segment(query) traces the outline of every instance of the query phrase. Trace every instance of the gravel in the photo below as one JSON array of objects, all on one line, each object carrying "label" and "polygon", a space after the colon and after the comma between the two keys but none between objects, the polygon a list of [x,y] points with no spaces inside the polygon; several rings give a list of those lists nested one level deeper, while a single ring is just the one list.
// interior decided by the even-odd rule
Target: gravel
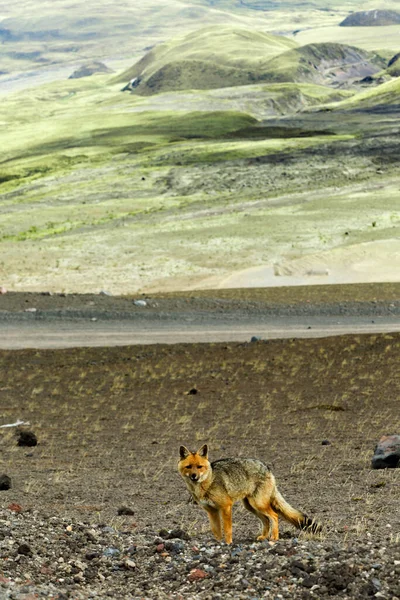
[{"label": "gravel", "polygon": [[128,527],[119,530],[107,524],[84,522],[42,514],[35,510],[22,512],[3,509],[0,513],[0,598],[18,600],[45,598],[84,600],[91,598],[129,598],[133,600],[175,598],[223,599],[290,598],[384,598],[395,600],[400,597],[400,541],[389,534],[386,539],[374,539],[366,533],[356,540],[339,542],[326,539],[286,537],[274,545],[246,540],[231,546],[215,542],[206,534],[193,538],[181,529],[159,531],[149,527],[137,532]]}]

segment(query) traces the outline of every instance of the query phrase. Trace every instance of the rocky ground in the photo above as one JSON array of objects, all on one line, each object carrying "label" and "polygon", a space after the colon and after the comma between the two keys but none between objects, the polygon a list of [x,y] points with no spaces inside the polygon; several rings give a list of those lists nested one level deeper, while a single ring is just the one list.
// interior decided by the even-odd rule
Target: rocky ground
[{"label": "rocky ground", "polygon": [[[398,403],[399,391],[400,333],[236,343],[188,344],[54,350],[0,350],[0,426],[20,420],[30,423],[18,427],[0,427],[0,473],[10,476],[11,488],[0,490],[0,599],[29,600],[36,598],[80,599],[93,598],[216,598],[400,598],[400,469],[371,470],[372,451],[381,434],[400,432]],[[259,525],[240,505],[234,510],[232,547],[213,541],[204,511],[190,503],[176,467],[180,443],[194,448],[208,441],[212,459],[227,456],[252,456],[272,465],[281,492],[290,503],[318,519],[324,526],[322,535],[311,538],[282,522],[279,543],[255,542]],[[41,296],[6,294],[0,297],[4,312],[22,314],[26,307],[41,310],[74,310],[108,307],[110,314],[130,309],[134,298],[114,299],[106,295],[93,297]],[[269,300],[294,307],[329,306],[334,296],[342,310],[350,306],[347,287],[328,293],[313,291],[272,291]],[[193,303],[218,312],[244,302],[241,293],[223,291],[215,300],[168,297],[149,300],[177,313]],[[394,287],[352,289],[353,308],[372,306],[378,313],[381,302],[392,315],[398,310]],[[20,431],[33,430],[38,445],[19,446]],[[262,292],[254,291],[246,310],[256,310]]]},{"label": "rocky ground", "polygon": [[244,539],[230,547],[211,541],[209,535],[192,537],[183,529],[165,530],[148,527],[139,534],[134,534],[128,522],[121,530],[102,524],[91,524],[66,518],[46,516],[35,511],[28,513],[19,513],[3,510],[1,514],[1,524],[3,575],[0,580],[0,598],[31,599],[39,597],[82,599],[104,597],[141,599],[146,598],[200,598],[209,599],[238,598],[393,598],[400,597],[400,542],[394,543],[390,534],[380,540],[366,539],[348,542],[308,540],[289,535],[275,545]]}]

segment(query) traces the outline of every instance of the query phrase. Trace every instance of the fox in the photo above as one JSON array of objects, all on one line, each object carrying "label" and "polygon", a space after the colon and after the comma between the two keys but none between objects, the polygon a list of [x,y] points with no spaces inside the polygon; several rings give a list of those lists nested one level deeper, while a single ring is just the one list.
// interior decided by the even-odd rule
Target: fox
[{"label": "fox", "polygon": [[319,523],[302,512],[292,507],[278,491],[275,478],[269,467],[257,459],[247,458],[224,458],[209,462],[208,455],[208,445],[204,444],[198,451],[192,452],[184,446],[180,446],[179,453],[178,470],[185,482],[194,502],[199,505],[207,512],[212,533],[218,541],[222,541],[222,527],[227,545],[232,543],[232,507],[235,502],[241,500],[245,508],[260,519],[262,526],[261,534],[256,538],[260,541],[268,539],[272,545],[279,539],[278,515],[282,517],[299,529],[318,534],[323,529]]}]

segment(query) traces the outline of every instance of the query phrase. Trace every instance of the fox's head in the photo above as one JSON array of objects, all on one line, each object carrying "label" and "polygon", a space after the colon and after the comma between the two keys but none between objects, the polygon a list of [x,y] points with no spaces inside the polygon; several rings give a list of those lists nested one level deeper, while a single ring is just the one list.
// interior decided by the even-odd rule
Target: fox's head
[{"label": "fox's head", "polygon": [[184,446],[180,446],[180,457],[178,465],[179,471],[183,478],[188,478],[190,482],[197,483],[204,481],[207,477],[210,471],[210,464],[208,460],[208,447],[205,443],[197,452],[191,452]]}]

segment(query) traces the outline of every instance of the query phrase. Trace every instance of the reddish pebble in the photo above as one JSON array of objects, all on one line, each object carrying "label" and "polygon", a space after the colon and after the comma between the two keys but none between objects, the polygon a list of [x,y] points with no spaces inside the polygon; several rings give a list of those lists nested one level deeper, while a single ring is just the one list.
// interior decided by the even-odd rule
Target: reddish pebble
[{"label": "reddish pebble", "polygon": [[200,569],[192,569],[188,577],[189,581],[191,581],[192,582],[201,580],[207,577],[208,576],[206,572]]},{"label": "reddish pebble", "polygon": [[165,547],[163,543],[161,543],[156,546],[156,551],[159,553],[163,552],[165,548]]},{"label": "reddish pebble", "polygon": [[22,512],[23,509],[22,508],[19,504],[15,503],[11,503],[7,508],[12,511],[18,513]]}]

